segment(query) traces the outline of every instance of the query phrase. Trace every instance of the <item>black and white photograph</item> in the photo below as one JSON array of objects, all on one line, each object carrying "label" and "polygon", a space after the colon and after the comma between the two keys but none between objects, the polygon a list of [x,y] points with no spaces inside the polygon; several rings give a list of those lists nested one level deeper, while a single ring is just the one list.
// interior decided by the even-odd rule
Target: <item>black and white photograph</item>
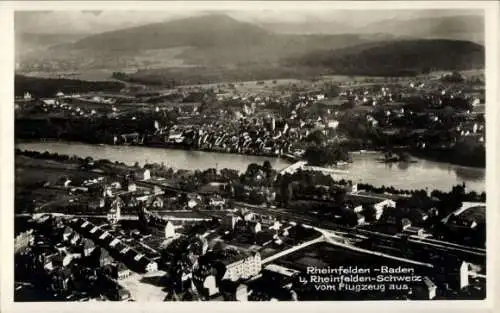
[{"label": "black and white photograph", "polygon": [[226,301],[243,302],[306,301],[351,302],[386,300],[422,301],[487,300],[488,264],[487,239],[487,198],[486,170],[487,152],[495,138],[487,137],[487,106],[498,105],[487,98],[486,80],[487,8],[471,6],[461,7],[375,8],[295,2],[258,6],[245,2],[197,6],[179,2],[165,8],[160,1],[147,7],[93,9],[89,7],[32,9],[27,6],[13,12],[13,98],[2,105],[13,107],[12,154],[12,179],[13,207],[5,206],[13,220],[12,250],[3,250],[4,257],[13,258],[11,289],[13,302],[161,302]]}]

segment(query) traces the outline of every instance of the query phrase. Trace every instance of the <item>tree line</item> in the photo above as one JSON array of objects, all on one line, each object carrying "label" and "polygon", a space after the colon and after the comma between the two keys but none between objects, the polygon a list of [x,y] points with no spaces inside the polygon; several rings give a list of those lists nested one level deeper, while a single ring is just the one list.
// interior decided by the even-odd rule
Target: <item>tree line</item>
[{"label": "tree line", "polygon": [[44,98],[53,97],[60,91],[64,93],[77,93],[95,91],[119,91],[124,88],[124,84],[119,82],[109,81],[88,81],[73,79],[49,78],[31,77],[20,75],[15,75],[15,96],[23,96],[25,92],[29,92],[34,98]]}]

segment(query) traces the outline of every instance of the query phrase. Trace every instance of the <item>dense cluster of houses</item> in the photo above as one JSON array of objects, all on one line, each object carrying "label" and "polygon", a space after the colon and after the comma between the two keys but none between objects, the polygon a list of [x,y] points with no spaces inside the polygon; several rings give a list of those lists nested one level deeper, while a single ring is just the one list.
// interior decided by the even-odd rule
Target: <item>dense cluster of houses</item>
[{"label": "dense cluster of houses", "polygon": [[[98,245],[98,241],[106,238],[93,227],[85,232],[80,229],[78,233],[73,227],[77,228],[76,219],[67,224],[61,219],[45,215],[37,220],[33,234],[33,240],[28,246],[16,253],[16,275],[31,275],[29,279],[35,279],[35,284],[42,290],[46,290],[57,298],[63,298],[67,300],[73,300],[88,301],[88,297],[103,297],[110,300],[130,300],[130,293],[118,281],[130,275],[130,271],[125,269],[122,264],[110,255],[108,251]],[[97,283],[99,287],[94,290],[90,290],[89,285]]]}]

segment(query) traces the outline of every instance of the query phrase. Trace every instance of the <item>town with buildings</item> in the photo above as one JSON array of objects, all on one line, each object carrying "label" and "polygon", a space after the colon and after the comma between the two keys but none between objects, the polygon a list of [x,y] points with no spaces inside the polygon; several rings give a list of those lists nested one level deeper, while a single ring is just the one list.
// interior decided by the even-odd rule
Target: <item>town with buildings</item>
[{"label": "town with buildings", "polygon": [[[168,169],[157,164],[134,167],[102,160],[84,159],[61,155],[16,150],[18,177],[33,176],[28,185],[25,179],[16,186],[16,257],[16,296],[21,301],[30,299],[29,292],[43,295],[51,300],[97,301],[101,300],[128,301],[241,300],[320,300],[377,298],[382,299],[480,299],[485,296],[485,201],[481,202],[481,195],[466,193],[464,186],[457,186],[449,193],[376,193],[365,186],[346,181],[335,181],[326,173],[298,168],[280,173],[267,164],[251,164],[243,174],[231,169],[212,169],[194,172]],[[369,269],[377,266],[408,267],[420,277],[418,283],[396,284],[398,290],[390,290],[389,283],[373,284],[382,293],[358,292],[348,289],[335,292],[306,278],[311,267],[319,269],[346,265]],[[457,269],[450,273],[450,263]],[[23,174],[31,166],[37,167]],[[319,292],[313,288],[326,288]]]},{"label": "town with buildings", "polygon": [[307,79],[230,80],[206,84],[150,84],[126,80],[123,72],[113,72],[113,81],[75,83],[65,79],[47,79],[16,75],[15,122],[15,264],[14,301],[135,301],[139,302],[174,301],[453,300],[484,300],[486,292],[485,84],[484,69],[465,70],[431,71],[417,75],[369,76],[317,75]]},{"label": "town with buildings", "polygon": [[447,157],[444,161],[469,166],[485,166],[484,78],[477,76],[465,78],[458,72],[419,80],[401,78],[394,82],[377,81],[345,83],[340,87],[330,82],[303,82],[299,84],[268,82],[242,83],[240,87],[233,84],[199,87],[181,87],[171,90],[155,90],[132,93],[127,90],[117,93],[64,94],[61,90],[47,98],[33,97],[28,90],[16,103],[16,130],[19,138],[37,138],[42,137],[102,144],[127,145],[138,145],[266,156],[284,156],[295,160],[303,156],[311,143],[323,146],[331,157],[323,160],[313,156],[307,159],[319,165],[350,161],[345,151],[360,150],[383,150],[386,154],[383,161],[390,162],[404,160],[403,154],[409,152],[435,159]]}]

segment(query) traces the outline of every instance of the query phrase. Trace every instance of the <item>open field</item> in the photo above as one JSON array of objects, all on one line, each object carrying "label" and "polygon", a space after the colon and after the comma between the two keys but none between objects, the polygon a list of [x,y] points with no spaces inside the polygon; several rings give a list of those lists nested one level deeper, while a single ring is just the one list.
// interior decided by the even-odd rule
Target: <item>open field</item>
[{"label": "open field", "polygon": [[31,185],[37,183],[42,183],[47,182],[55,183],[69,172],[64,170],[59,170],[47,171],[44,169],[35,168],[19,167],[16,166],[15,173],[15,183],[16,187],[21,188],[25,185]]},{"label": "open field", "polygon": [[78,163],[66,162],[61,162],[50,160],[34,159],[23,156],[16,156],[15,166],[16,176],[15,174],[16,186],[22,186],[27,183],[32,184],[38,182],[49,182],[53,184],[60,180],[64,177],[75,180],[82,180],[96,178],[104,175],[91,172],[80,171]]}]

